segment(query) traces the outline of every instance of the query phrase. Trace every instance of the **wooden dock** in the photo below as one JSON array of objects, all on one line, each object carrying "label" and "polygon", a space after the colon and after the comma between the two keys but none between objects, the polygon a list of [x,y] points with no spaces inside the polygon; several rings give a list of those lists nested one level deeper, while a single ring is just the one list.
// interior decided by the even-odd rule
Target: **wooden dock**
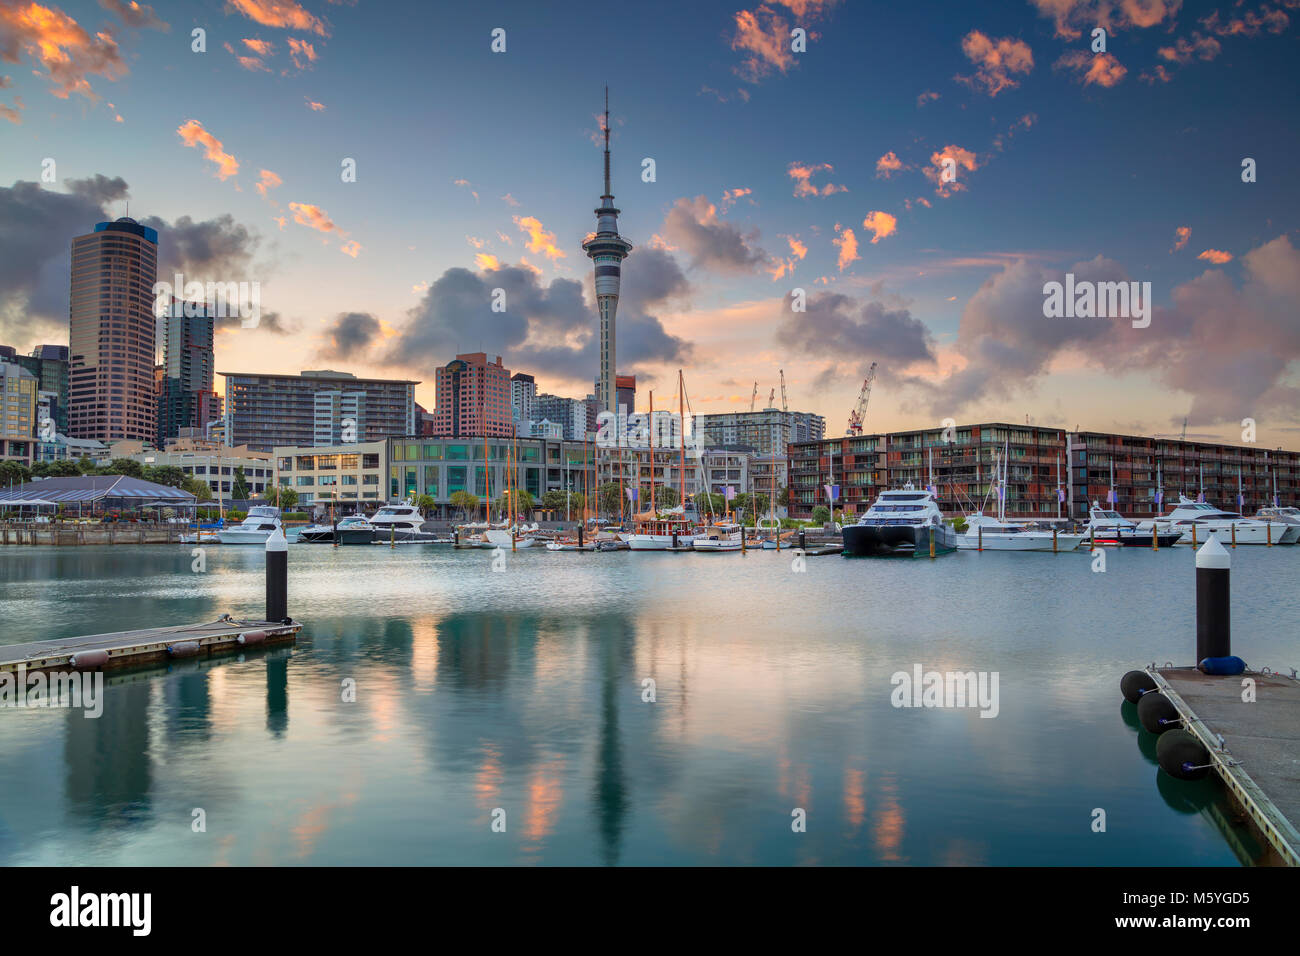
[{"label": "wooden dock", "polygon": [[227,615],[214,622],[144,629],[0,646],[0,672],[13,672],[21,667],[27,670],[105,670],[182,657],[206,657],[218,653],[294,642],[302,626],[299,622],[281,623],[236,620]]},{"label": "wooden dock", "polygon": [[[1239,808],[1252,822],[1259,834],[1285,865],[1300,866],[1300,835],[1294,821],[1300,821],[1300,681],[1280,674],[1251,672],[1235,676],[1209,676],[1192,667],[1147,668],[1162,694],[1168,698],[1182,718],[1182,726],[1197,737],[1210,753],[1214,768]],[[1243,679],[1254,679],[1256,701],[1243,702]]]}]

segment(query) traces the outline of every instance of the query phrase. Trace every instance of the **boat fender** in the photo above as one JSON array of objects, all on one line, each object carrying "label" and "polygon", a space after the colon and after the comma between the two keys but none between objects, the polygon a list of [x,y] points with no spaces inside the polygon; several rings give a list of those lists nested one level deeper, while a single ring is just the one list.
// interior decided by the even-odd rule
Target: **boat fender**
[{"label": "boat fender", "polygon": [[167,650],[170,657],[182,658],[197,656],[200,651],[200,643],[193,641],[183,641],[168,645]]},{"label": "boat fender", "polygon": [[1141,670],[1133,670],[1124,674],[1121,680],[1121,692],[1125,699],[1132,703],[1136,703],[1146,693],[1156,690],[1156,683],[1148,672]]},{"label": "boat fender", "polygon": [[1198,668],[1203,674],[1222,676],[1233,676],[1243,673],[1246,667],[1245,661],[1235,655],[1226,657],[1206,658],[1199,662]]},{"label": "boat fender", "polygon": [[1178,779],[1189,780],[1201,779],[1209,773],[1210,756],[1208,751],[1192,733],[1181,729],[1174,729],[1159,736],[1156,746],[1157,763],[1163,771]]},{"label": "boat fender", "polygon": [[1173,703],[1160,692],[1144,694],[1137,704],[1137,716],[1144,729],[1151,733],[1159,735],[1171,730],[1179,719],[1179,715]]},{"label": "boat fender", "polygon": [[109,654],[107,650],[98,649],[79,652],[73,655],[70,660],[71,665],[74,670],[88,670],[99,669],[106,665],[109,659]]},{"label": "boat fender", "polygon": [[245,646],[263,643],[267,637],[267,631],[262,630],[241,633],[238,637],[238,643]]}]

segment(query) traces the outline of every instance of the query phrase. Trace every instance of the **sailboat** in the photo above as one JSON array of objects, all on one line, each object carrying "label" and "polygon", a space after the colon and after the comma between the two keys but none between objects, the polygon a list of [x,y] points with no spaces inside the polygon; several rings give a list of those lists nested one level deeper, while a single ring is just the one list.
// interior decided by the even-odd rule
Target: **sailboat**
[{"label": "sailboat", "polygon": [[964,550],[1030,551],[1074,551],[1084,538],[1084,534],[1056,532],[1034,529],[1023,523],[1008,520],[1005,515],[1007,460],[1008,456],[1005,451],[999,466],[997,479],[998,509],[996,518],[984,515],[982,509],[966,516],[967,529],[958,538],[958,548]]}]

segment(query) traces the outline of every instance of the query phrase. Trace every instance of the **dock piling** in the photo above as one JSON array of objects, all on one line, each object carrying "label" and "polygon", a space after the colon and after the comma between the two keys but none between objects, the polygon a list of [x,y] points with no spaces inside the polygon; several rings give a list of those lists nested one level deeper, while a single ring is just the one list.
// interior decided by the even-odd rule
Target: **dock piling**
[{"label": "dock piling", "polygon": [[1208,658],[1231,657],[1230,610],[1230,556],[1213,534],[1196,555],[1196,610],[1197,616],[1196,659],[1198,663]]},{"label": "dock piling", "polygon": [[282,529],[278,528],[268,538],[266,544],[266,621],[271,622],[280,622],[288,619],[287,604],[287,542]]}]

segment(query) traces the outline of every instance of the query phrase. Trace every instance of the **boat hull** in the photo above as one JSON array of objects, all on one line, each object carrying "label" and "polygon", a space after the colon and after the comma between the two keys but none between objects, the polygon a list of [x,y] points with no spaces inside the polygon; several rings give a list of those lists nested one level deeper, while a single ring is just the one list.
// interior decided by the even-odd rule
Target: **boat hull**
[{"label": "boat hull", "polygon": [[742,543],[738,540],[701,539],[697,538],[692,543],[693,550],[703,552],[738,552],[742,550]]},{"label": "boat hull", "polygon": [[[674,539],[672,535],[632,534],[626,536],[626,543],[631,551],[669,551],[674,550]],[[682,550],[691,549],[695,539],[695,535],[676,535],[677,549]]]},{"label": "boat hull", "polygon": [[218,533],[218,540],[223,544],[265,545],[272,532],[227,530]]},{"label": "boat hull", "polygon": [[[1052,552],[1054,548],[1052,534],[1041,535],[1033,533],[1001,534],[992,531],[981,536],[968,533],[958,536],[958,548],[964,550]],[[1055,550],[1061,552],[1074,551],[1085,537],[1076,533],[1064,534],[1057,533],[1056,537]]]},{"label": "boat hull", "polygon": [[957,536],[950,526],[878,525],[850,525],[843,528],[843,554],[847,556],[928,556],[933,533],[936,554],[946,553],[956,550],[958,545]]}]

